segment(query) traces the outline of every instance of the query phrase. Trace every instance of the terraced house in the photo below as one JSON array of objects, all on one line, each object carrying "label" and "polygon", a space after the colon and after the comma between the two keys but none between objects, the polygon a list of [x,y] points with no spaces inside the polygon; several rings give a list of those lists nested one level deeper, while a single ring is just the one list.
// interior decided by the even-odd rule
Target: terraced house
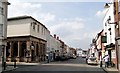
[{"label": "terraced house", "polygon": [[7,33],[8,31],[7,36],[7,48],[6,53],[7,57],[7,61],[11,62],[15,60],[18,62],[36,62],[45,61],[45,57],[46,49],[48,46],[47,42],[48,38],[50,35],[50,31],[41,23],[32,17],[30,16],[19,16],[21,17],[17,17],[9,18],[8,20]]}]

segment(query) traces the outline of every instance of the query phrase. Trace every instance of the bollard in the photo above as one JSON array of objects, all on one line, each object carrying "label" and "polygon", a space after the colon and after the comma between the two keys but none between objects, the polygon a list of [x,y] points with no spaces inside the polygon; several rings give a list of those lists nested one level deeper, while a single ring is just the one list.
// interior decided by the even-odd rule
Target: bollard
[{"label": "bollard", "polygon": [[102,61],[100,61],[100,67],[102,67]]},{"label": "bollard", "polygon": [[16,68],[16,58],[14,61],[14,68]]},{"label": "bollard", "polygon": [[6,62],[4,62],[4,66],[3,64],[4,67],[4,70],[6,70]]}]

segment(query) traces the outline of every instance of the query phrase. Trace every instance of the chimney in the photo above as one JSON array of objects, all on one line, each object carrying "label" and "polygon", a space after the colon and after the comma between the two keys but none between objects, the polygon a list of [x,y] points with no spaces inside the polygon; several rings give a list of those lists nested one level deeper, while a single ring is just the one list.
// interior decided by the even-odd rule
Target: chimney
[{"label": "chimney", "polygon": [[57,37],[57,40],[59,40],[59,37]]},{"label": "chimney", "polygon": [[54,38],[56,39],[56,34],[54,34]]}]

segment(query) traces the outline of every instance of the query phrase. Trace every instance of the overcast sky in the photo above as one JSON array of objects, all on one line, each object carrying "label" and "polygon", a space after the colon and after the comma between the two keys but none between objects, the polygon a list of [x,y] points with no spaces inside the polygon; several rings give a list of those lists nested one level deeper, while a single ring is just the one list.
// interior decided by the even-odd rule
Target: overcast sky
[{"label": "overcast sky", "polygon": [[[94,2],[94,0],[82,1],[84,0],[63,0],[65,1],[59,0],[51,0],[51,2],[47,2],[47,0],[12,0],[7,0],[12,4],[10,5],[9,6],[8,13],[8,17],[20,16],[27,15],[31,16],[38,20],[46,26],[50,31],[52,35],[55,34],[61,38],[66,44],[72,47],[78,48],[87,49],[91,46],[89,46],[91,42],[91,41],[96,35],[98,33],[102,30],[103,26],[102,21],[105,13],[105,9],[104,8],[105,2],[101,0],[100,1],[102,2]],[[43,2],[44,1],[46,2]]]}]

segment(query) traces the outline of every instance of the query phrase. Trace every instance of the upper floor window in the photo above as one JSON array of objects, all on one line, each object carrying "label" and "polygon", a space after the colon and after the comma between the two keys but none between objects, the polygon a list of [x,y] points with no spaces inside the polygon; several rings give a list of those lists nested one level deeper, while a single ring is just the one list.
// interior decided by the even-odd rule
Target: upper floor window
[{"label": "upper floor window", "polygon": [[44,36],[45,34],[45,28],[44,30]]},{"label": "upper floor window", "polygon": [[107,26],[106,22],[105,25],[106,26]]},{"label": "upper floor window", "polygon": [[35,30],[35,24],[33,24],[33,30]]},{"label": "upper floor window", "polygon": [[39,30],[40,26],[38,25],[37,30],[39,33]]},{"label": "upper floor window", "polygon": [[44,29],[42,26],[42,34],[43,36]]},{"label": "upper floor window", "polygon": [[0,24],[0,37],[3,37],[3,24]]},{"label": "upper floor window", "polygon": [[32,22],[31,25],[33,30],[37,29],[35,28],[36,22]]},{"label": "upper floor window", "polygon": [[3,15],[3,9],[4,8],[0,7],[0,15]]}]

